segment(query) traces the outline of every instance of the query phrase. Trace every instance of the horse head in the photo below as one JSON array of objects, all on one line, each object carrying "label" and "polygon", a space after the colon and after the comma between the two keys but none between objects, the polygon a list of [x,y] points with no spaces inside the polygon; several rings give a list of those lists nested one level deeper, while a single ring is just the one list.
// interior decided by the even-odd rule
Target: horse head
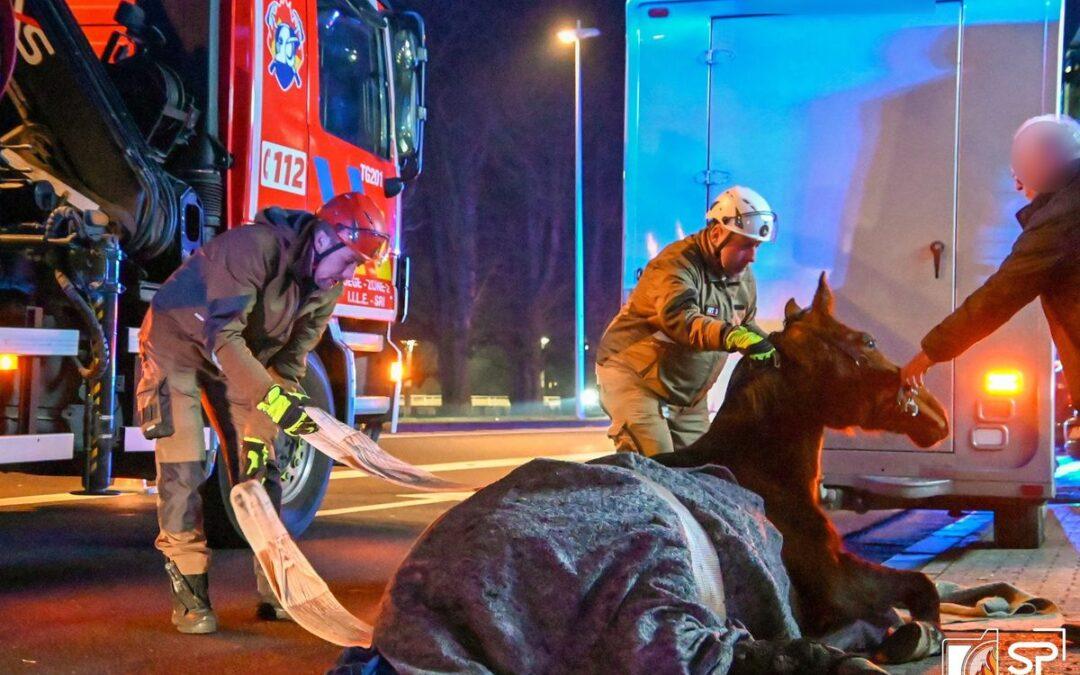
[{"label": "horse head", "polygon": [[940,402],[926,389],[913,390],[901,388],[898,366],[878,350],[873,335],[847,327],[833,316],[834,298],[823,272],[810,308],[802,308],[792,299],[786,304],[784,329],[771,337],[781,355],[785,382],[803,391],[804,395],[815,401],[813,410],[824,426],[837,429],[856,428],[905,434],[919,447],[928,447],[946,438],[949,432],[947,414]]}]

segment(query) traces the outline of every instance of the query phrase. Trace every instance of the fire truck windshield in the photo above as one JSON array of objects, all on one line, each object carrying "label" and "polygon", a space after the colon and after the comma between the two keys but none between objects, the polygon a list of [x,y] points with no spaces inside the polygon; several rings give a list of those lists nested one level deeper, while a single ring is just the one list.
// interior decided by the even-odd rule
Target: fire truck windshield
[{"label": "fire truck windshield", "polygon": [[382,32],[357,13],[347,0],[318,0],[319,38],[319,107],[321,124],[326,131],[360,148],[382,157],[389,157],[389,115],[387,89],[387,71]]}]

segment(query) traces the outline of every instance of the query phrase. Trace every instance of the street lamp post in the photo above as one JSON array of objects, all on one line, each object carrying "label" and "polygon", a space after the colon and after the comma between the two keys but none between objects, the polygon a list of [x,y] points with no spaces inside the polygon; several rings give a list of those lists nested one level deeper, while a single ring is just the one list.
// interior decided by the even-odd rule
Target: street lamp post
[{"label": "street lamp post", "polygon": [[412,383],[413,353],[418,341],[414,339],[409,339],[404,341],[406,349],[406,353],[404,371],[404,380],[403,385],[405,388],[405,407],[411,415],[411,401],[413,382]]},{"label": "street lamp post", "polygon": [[546,336],[542,336],[539,341],[541,352],[541,369],[540,376],[541,398],[541,402],[546,392],[546,362],[545,351],[546,347],[550,342],[550,338]]},{"label": "street lamp post", "polygon": [[600,31],[595,28],[584,28],[578,19],[576,28],[559,31],[558,38],[566,43],[573,43],[575,52],[575,404],[576,414],[579,419],[585,419],[585,406],[583,396],[585,388],[585,323],[584,300],[584,245],[582,139],[582,99],[581,44],[583,40],[600,36]]}]

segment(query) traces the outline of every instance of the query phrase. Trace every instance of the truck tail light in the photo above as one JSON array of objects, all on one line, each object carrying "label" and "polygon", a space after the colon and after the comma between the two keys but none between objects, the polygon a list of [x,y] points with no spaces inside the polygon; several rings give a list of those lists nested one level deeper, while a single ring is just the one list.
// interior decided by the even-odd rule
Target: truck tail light
[{"label": "truck tail light", "polygon": [[664,7],[655,7],[648,10],[648,16],[651,18],[665,18],[669,16],[669,9]]},{"label": "truck tail light", "polygon": [[1044,496],[1044,488],[1042,485],[1034,484],[1024,484],[1020,486],[1020,495],[1024,497],[1035,498]]},{"label": "truck tail light", "polygon": [[0,354],[0,371],[10,372],[18,370],[18,356],[13,354]]},{"label": "truck tail light", "polygon": [[390,380],[395,383],[401,382],[402,380],[404,371],[402,362],[398,361],[391,362],[390,371]]},{"label": "truck tail light", "polygon": [[984,387],[986,393],[996,396],[1014,396],[1021,392],[1023,385],[1023,378],[1022,374],[1019,370],[1009,369],[995,369],[987,372],[985,376]]}]

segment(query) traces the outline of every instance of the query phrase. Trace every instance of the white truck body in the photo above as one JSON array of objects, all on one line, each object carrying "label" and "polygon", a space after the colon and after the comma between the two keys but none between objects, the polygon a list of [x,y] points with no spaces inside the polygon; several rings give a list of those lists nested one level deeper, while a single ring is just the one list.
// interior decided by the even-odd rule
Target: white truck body
[{"label": "white truck body", "polygon": [[[920,337],[955,308],[996,269],[1020,231],[1013,214],[1026,202],[1015,189],[1008,162],[1012,133],[1026,117],[1060,110],[1064,2],[1003,0],[848,2],[786,2],[782,0],[697,0],[666,2],[630,0],[627,9],[627,100],[625,171],[624,298],[649,259],[663,246],[701,228],[708,203],[726,187],[740,183],[761,192],[779,215],[777,241],[762,246],[754,267],[759,289],[759,322],[768,329],[779,329],[788,297],[806,306],[823,270],[836,293],[838,319],[872,334],[885,354],[900,364],[918,351]],[[1002,499],[1046,500],[1054,494],[1053,346],[1038,302],[956,360],[931,369],[926,382],[950,412],[953,434],[938,446],[922,451],[900,436],[830,432],[824,456],[825,483],[872,497],[977,504]],[[996,369],[1019,371],[1022,385],[1016,394],[991,396],[985,388],[987,372]],[[945,245],[936,275],[931,244]]]}]

